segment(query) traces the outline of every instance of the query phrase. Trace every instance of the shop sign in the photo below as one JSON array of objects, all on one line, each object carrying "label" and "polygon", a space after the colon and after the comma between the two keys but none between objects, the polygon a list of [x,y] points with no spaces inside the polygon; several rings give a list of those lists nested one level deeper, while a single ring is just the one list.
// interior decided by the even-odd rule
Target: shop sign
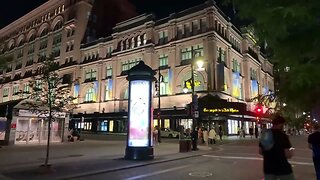
[{"label": "shop sign", "polygon": [[204,108],[203,111],[205,113],[238,113],[240,112],[239,109],[231,108],[214,108],[208,109],[210,108]]}]

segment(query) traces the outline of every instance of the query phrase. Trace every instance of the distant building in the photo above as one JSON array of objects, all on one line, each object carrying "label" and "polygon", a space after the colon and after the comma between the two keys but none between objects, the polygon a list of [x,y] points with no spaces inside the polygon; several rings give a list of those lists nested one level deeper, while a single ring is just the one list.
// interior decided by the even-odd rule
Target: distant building
[{"label": "distant building", "polygon": [[[127,71],[139,62],[143,61],[155,70],[160,69],[163,81],[160,86],[161,110],[161,127],[166,128],[176,129],[181,125],[187,128],[191,127],[192,118],[188,107],[191,101],[190,86],[192,54],[205,59],[205,71],[195,71],[195,90],[199,98],[199,122],[204,126],[214,127],[219,124],[223,125],[225,132],[230,135],[237,133],[237,126],[244,126],[248,132],[248,127],[256,123],[255,116],[249,112],[254,110],[253,103],[248,101],[259,94],[274,92],[273,66],[260,51],[252,32],[247,29],[238,30],[216,5],[210,1],[206,3],[171,15],[163,19],[156,19],[152,14],[143,14],[116,24],[113,28],[112,34],[108,35],[103,23],[91,24],[91,22],[102,20],[99,15],[107,16],[103,13],[95,13],[96,17],[89,12],[95,12],[95,6],[89,1],[76,1],[74,5],[67,2],[52,0],[33,11],[4,28],[0,30],[1,47],[2,55],[14,57],[14,61],[0,75],[2,87],[0,94],[0,101],[5,102],[19,98],[16,94],[18,90],[29,91],[27,82],[29,78],[37,73],[37,63],[41,61],[41,57],[51,53],[55,54],[60,66],[59,72],[65,79],[65,83],[72,83],[72,92],[74,96],[78,97],[79,109],[74,110],[71,126],[88,131],[98,132],[123,133],[127,131],[128,83],[126,79]],[[154,93],[153,105],[154,109],[154,124],[157,124],[158,98]],[[182,90],[186,87],[190,89],[187,94]]]}]

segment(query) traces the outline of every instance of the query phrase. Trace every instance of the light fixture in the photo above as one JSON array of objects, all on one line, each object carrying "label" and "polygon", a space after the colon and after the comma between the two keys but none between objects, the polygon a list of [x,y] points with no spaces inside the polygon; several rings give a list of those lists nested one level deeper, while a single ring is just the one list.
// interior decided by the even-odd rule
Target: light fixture
[{"label": "light fixture", "polygon": [[306,113],[304,112],[301,114],[306,115]]},{"label": "light fixture", "polygon": [[198,60],[196,61],[197,67],[197,71],[204,71],[204,66],[203,68],[204,62],[203,60]]},{"label": "light fixture", "polygon": [[183,91],[184,93],[188,93],[188,91],[189,91],[187,87],[186,83],[185,81]]},{"label": "light fixture", "polygon": [[284,107],[288,104],[285,103],[283,103],[283,107]]}]

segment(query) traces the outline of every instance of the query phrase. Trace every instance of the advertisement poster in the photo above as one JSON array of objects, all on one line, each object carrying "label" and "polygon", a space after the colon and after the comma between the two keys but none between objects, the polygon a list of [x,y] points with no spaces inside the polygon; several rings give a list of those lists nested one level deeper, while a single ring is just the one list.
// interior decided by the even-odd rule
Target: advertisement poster
[{"label": "advertisement poster", "polygon": [[150,110],[149,104],[150,106],[150,83],[149,81],[141,80],[130,81],[130,95],[129,120],[129,135],[128,146],[135,147],[144,147],[148,146],[149,138],[148,139],[150,122],[149,121],[150,117],[149,114]]},{"label": "advertisement poster", "polygon": [[4,140],[5,139],[6,127],[6,119],[4,118],[5,119],[0,119],[0,140]]},{"label": "advertisement poster", "polygon": [[259,89],[258,85],[258,81],[256,80],[251,80],[251,97],[253,98],[258,96],[258,87]]},{"label": "advertisement poster", "polygon": [[232,91],[232,95],[235,97],[240,98],[240,76],[239,72],[234,72],[233,75],[233,82]]},{"label": "advertisement poster", "polygon": [[76,103],[78,103],[78,98],[80,89],[80,85],[79,84],[75,84],[77,85],[74,85],[74,97],[76,97],[76,100],[75,98],[73,102]]}]

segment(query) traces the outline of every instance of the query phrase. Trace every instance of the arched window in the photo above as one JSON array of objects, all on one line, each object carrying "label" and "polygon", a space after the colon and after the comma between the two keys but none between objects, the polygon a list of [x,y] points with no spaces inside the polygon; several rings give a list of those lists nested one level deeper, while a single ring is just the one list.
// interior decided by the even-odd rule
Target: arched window
[{"label": "arched window", "polygon": [[147,37],[145,33],[143,36],[143,44],[145,45],[147,42]]},{"label": "arched window", "polygon": [[48,34],[48,28],[44,28],[46,29],[43,29],[40,35],[40,37],[42,37]]},{"label": "arched window", "polygon": [[24,40],[22,38],[19,42],[18,47],[22,46],[24,42]]},{"label": "arched window", "polygon": [[85,95],[85,102],[93,102],[94,100],[94,90],[92,87],[88,89]]},{"label": "arched window", "polygon": [[141,44],[141,36],[139,36],[141,35],[137,36],[137,46],[139,47]]},{"label": "arched window", "polygon": [[135,46],[135,40],[133,36],[131,39],[131,48],[134,48]]},{"label": "arched window", "polygon": [[58,30],[62,28],[62,21],[59,21],[59,23],[58,21],[54,27],[53,31],[54,31]]},{"label": "arched window", "polygon": [[122,50],[125,50],[126,48],[126,43],[127,45],[126,41],[128,40],[124,40],[123,42],[123,46]]},{"label": "arched window", "polygon": [[35,34],[32,34],[29,39],[28,42],[34,41],[35,39]]}]

